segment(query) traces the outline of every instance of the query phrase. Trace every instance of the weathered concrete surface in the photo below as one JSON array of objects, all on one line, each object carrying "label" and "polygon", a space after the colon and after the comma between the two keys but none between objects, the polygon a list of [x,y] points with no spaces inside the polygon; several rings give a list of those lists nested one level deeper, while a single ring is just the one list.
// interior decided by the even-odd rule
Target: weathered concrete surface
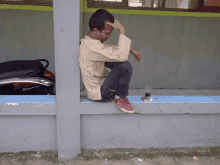
[{"label": "weathered concrete surface", "polygon": [[28,161],[21,163],[23,162],[16,161],[12,162],[6,161],[2,161],[2,163],[0,163],[0,165],[47,165],[168,165],[166,164],[173,165],[209,165],[215,165],[220,164],[220,160],[214,157],[198,157],[198,160],[195,160],[191,157],[176,158],[160,156],[153,159],[145,159],[135,158],[128,160],[112,160],[108,161],[100,160],[93,160],[89,161],[77,160],[65,162],[53,163],[49,161],[43,160],[26,160]]},{"label": "weathered concrete surface", "polygon": [[82,149],[81,154],[74,160],[58,161],[58,154],[51,151],[42,151],[38,152],[34,151],[27,152],[11,153],[0,153],[0,165],[94,165],[155,165],[208,165],[216,165],[220,164],[220,147],[199,147],[195,148],[175,148],[157,149],[146,149],[142,150],[138,149],[117,149],[95,150],[88,150]]}]

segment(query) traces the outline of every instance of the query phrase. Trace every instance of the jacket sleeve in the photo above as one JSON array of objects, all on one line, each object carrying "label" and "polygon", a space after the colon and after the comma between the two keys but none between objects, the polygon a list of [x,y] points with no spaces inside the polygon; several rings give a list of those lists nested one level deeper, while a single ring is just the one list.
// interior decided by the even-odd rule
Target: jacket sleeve
[{"label": "jacket sleeve", "polygon": [[131,41],[129,38],[122,34],[120,34],[119,37],[118,46],[106,46],[100,42],[96,42],[96,43],[90,45],[89,48],[92,53],[91,52],[91,56],[89,56],[90,59],[94,61],[98,61],[115,62],[123,62],[128,60],[129,53],[130,51]]}]

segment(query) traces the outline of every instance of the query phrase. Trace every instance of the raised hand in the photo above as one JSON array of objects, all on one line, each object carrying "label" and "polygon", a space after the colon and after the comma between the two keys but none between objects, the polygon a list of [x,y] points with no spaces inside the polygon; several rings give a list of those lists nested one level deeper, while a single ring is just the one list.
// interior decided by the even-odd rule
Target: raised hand
[{"label": "raised hand", "polygon": [[108,24],[113,27],[117,29],[119,29],[123,28],[122,24],[117,20],[115,18],[114,23],[109,22],[105,23]]},{"label": "raised hand", "polygon": [[132,49],[130,49],[130,53],[132,53],[135,57],[136,61],[140,62],[142,59],[141,53],[139,51]]}]

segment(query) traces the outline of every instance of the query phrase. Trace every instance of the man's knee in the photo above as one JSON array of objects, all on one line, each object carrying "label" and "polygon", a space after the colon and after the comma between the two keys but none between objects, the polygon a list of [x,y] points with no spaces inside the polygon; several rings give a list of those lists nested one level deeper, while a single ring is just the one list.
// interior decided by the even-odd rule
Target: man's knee
[{"label": "man's knee", "polygon": [[132,66],[129,61],[126,61],[122,63],[121,67],[122,67],[129,70],[132,74],[133,70]]}]

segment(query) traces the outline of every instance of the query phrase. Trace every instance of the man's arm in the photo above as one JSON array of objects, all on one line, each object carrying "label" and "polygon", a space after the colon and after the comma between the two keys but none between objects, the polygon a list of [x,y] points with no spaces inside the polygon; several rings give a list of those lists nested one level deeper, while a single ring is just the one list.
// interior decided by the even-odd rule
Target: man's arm
[{"label": "man's arm", "polygon": [[125,35],[125,31],[124,27],[120,27],[122,28],[119,28],[120,33],[124,35]]},{"label": "man's arm", "polygon": [[[120,24],[118,20],[117,22],[116,18],[114,23],[115,24],[113,24],[109,22],[107,22],[107,23],[117,29],[119,29],[120,33],[121,35],[122,33],[125,37],[125,30],[123,26],[123,25]],[[138,61],[142,60],[141,53],[140,52],[135,50],[131,48],[129,48],[129,53],[130,53],[135,56],[136,60]]]},{"label": "man's arm", "polygon": [[133,54],[134,50],[135,49],[130,48],[130,53]]},{"label": "man's arm", "polygon": [[92,42],[94,43],[87,45],[90,47],[87,47],[90,52],[91,50],[91,54],[88,55],[88,58],[90,58],[90,60],[97,61],[116,62],[120,62],[127,61],[128,59],[130,49],[131,41],[129,38],[124,35],[120,34],[118,44],[117,46],[113,45],[110,46],[110,45],[103,44],[99,42]]},{"label": "man's arm", "polygon": [[[103,44],[107,47],[111,47],[115,50],[116,50],[118,46],[116,45]],[[129,52],[133,55],[134,55],[134,53],[135,49],[132,48],[131,47]]]}]

